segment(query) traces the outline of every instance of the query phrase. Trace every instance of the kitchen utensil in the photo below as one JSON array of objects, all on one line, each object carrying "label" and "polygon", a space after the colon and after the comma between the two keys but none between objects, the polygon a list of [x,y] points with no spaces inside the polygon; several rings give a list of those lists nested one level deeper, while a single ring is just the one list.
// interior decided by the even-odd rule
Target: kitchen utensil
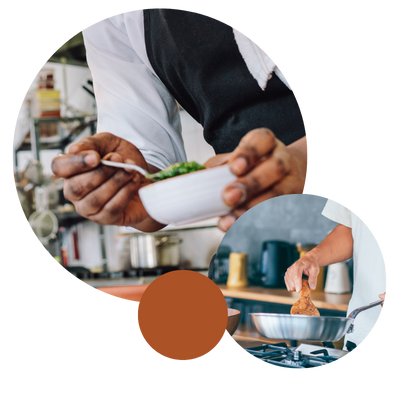
[{"label": "kitchen utensil", "polygon": [[206,169],[168,179],[142,187],[139,191],[139,195],[144,206],[150,216],[157,221],[164,224],[175,224],[179,225],[204,219],[226,215],[232,209],[224,203],[222,197],[222,192],[225,187],[236,179],[236,176],[232,173],[227,165]]},{"label": "kitchen utensil", "polygon": [[299,253],[295,245],[284,241],[272,240],[263,242],[262,247],[262,252],[260,266],[260,271],[256,274],[255,279],[256,283],[264,287],[285,288],[284,276],[287,270],[299,257]]},{"label": "kitchen utensil", "polygon": [[150,234],[144,234],[142,235],[138,235],[131,237],[130,241],[131,259],[131,266],[134,268],[154,268],[164,266],[179,266],[180,260],[180,249],[179,244],[183,241],[176,236],[157,236]]},{"label": "kitchen utensil", "polygon": [[310,315],[319,316],[320,314],[318,310],[312,302],[310,296],[310,289],[308,284],[308,280],[302,278],[302,288],[300,292],[300,297],[294,304],[291,309],[290,313],[300,315]]},{"label": "kitchen utensil", "polygon": [[131,268],[130,235],[118,232],[120,227],[111,225],[103,226],[103,234],[105,249],[107,272],[112,274],[119,273],[125,271],[129,271]]},{"label": "kitchen utensil", "polygon": [[77,241],[78,257],[75,256],[75,265],[79,265],[85,267],[93,273],[100,273],[104,271],[104,266],[106,261],[103,252],[102,240],[103,234],[103,228],[98,224],[91,221],[84,221],[76,224],[76,232],[72,231],[73,241]]},{"label": "kitchen utensil", "polygon": [[33,230],[36,235],[41,241],[42,243],[47,244],[50,239],[55,239],[58,231],[58,220],[54,213],[48,210],[44,210],[46,211],[33,212],[30,216],[28,221]]},{"label": "kitchen utensil", "polygon": [[135,269],[140,267],[139,254],[139,250],[138,237],[136,236],[132,236],[130,239],[130,252],[131,266],[134,270]]},{"label": "kitchen utensil", "polygon": [[285,314],[263,313],[251,313],[250,317],[257,331],[263,336],[269,338],[289,340],[331,341],[336,341],[343,337],[346,333],[352,333],[354,329],[355,318],[359,313],[368,309],[382,304],[384,300],[379,300],[358,308],[352,311],[348,317],[335,317]]},{"label": "kitchen utensil", "polygon": [[205,169],[205,167],[195,162],[191,162],[177,163],[173,164],[161,171],[151,174],[149,172],[138,166],[133,164],[120,163],[107,160],[101,160],[102,164],[115,167],[128,169],[135,170],[144,176],[149,180],[154,182],[172,178],[172,177],[186,174]]},{"label": "kitchen utensil", "polygon": [[230,335],[233,335],[237,328],[240,322],[241,317],[241,313],[239,310],[228,308],[228,320],[226,329]]},{"label": "kitchen utensil", "polygon": [[183,240],[176,236],[166,236],[161,238],[156,242],[158,253],[157,252],[159,262],[159,266],[179,266],[180,262],[180,246],[179,246],[182,241]]},{"label": "kitchen utensil", "polygon": [[149,172],[138,166],[133,164],[130,164],[115,162],[107,160],[102,160],[100,161],[103,165],[110,166],[120,168],[128,169],[137,171],[148,179],[151,179],[151,175]]},{"label": "kitchen utensil", "polygon": [[144,268],[153,268],[157,267],[158,262],[157,261],[156,240],[155,236],[151,235],[140,235],[137,237],[138,251],[139,263],[139,267]]},{"label": "kitchen utensil", "polygon": [[328,266],[326,281],[324,291],[327,293],[343,294],[351,292],[351,286],[349,273],[349,269],[347,263],[343,262],[339,262]]},{"label": "kitchen utensil", "polygon": [[227,287],[232,288],[242,288],[248,286],[247,269],[247,253],[230,253],[229,258],[229,273],[227,281]]},{"label": "kitchen utensil", "polygon": [[229,258],[231,251],[231,247],[227,246],[220,245],[214,259],[212,275],[212,280],[216,283],[222,284],[226,284],[229,274]]},{"label": "kitchen utensil", "polygon": [[44,176],[43,167],[41,163],[37,160],[31,160],[28,164],[24,171],[24,177],[34,186],[39,186],[43,184],[45,179]]}]

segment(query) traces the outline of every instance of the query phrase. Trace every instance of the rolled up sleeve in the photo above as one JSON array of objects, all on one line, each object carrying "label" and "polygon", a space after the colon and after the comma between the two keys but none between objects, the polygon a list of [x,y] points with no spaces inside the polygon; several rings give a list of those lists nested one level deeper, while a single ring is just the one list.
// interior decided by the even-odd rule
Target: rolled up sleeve
[{"label": "rolled up sleeve", "polygon": [[134,144],[142,153],[148,163],[162,169],[173,163],[186,160],[182,137],[178,105],[152,69],[145,52],[142,12],[136,11],[131,13],[123,14],[104,20],[86,29],[83,33],[88,64],[92,74],[98,114],[97,132],[109,132]]},{"label": "rolled up sleeve", "polygon": [[327,200],[327,202],[322,212],[322,215],[335,222],[345,226],[352,229],[352,216],[351,211],[346,208],[340,204],[335,202],[331,200]]}]

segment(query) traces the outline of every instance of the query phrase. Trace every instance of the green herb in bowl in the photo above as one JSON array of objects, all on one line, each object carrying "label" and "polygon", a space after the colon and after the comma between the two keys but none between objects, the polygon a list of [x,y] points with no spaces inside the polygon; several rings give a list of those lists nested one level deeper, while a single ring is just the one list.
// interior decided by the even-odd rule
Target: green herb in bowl
[{"label": "green herb in bowl", "polygon": [[193,162],[185,162],[173,164],[165,169],[154,174],[147,176],[154,181],[159,181],[178,176],[205,169],[205,166],[192,161]]}]

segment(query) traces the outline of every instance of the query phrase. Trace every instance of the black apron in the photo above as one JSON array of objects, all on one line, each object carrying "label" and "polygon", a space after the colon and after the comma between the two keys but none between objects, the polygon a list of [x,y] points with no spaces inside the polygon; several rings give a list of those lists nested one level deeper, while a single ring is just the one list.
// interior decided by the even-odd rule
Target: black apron
[{"label": "black apron", "polygon": [[243,136],[252,129],[263,127],[271,129],[280,141],[287,145],[306,135],[300,111],[292,91],[273,73],[264,92],[248,70],[235,41],[232,28],[216,20],[199,14],[183,11],[167,9],[144,9],[144,21],[145,41],[148,58],[155,72],[179,104],[198,122],[203,126],[205,139],[214,149],[216,154],[230,152],[234,150]]}]

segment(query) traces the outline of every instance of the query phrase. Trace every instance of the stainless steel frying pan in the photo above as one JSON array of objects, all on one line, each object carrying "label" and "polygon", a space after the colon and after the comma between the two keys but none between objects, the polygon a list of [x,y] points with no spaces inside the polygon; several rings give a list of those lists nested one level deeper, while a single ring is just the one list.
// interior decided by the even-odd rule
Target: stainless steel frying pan
[{"label": "stainless steel frying pan", "polygon": [[343,337],[346,333],[351,333],[354,329],[354,322],[356,317],[359,313],[368,309],[382,304],[384,300],[379,300],[358,308],[351,312],[348,317],[335,317],[319,316],[299,315],[268,313],[249,313],[250,317],[258,332],[264,337],[274,339],[322,341],[336,341]]}]

